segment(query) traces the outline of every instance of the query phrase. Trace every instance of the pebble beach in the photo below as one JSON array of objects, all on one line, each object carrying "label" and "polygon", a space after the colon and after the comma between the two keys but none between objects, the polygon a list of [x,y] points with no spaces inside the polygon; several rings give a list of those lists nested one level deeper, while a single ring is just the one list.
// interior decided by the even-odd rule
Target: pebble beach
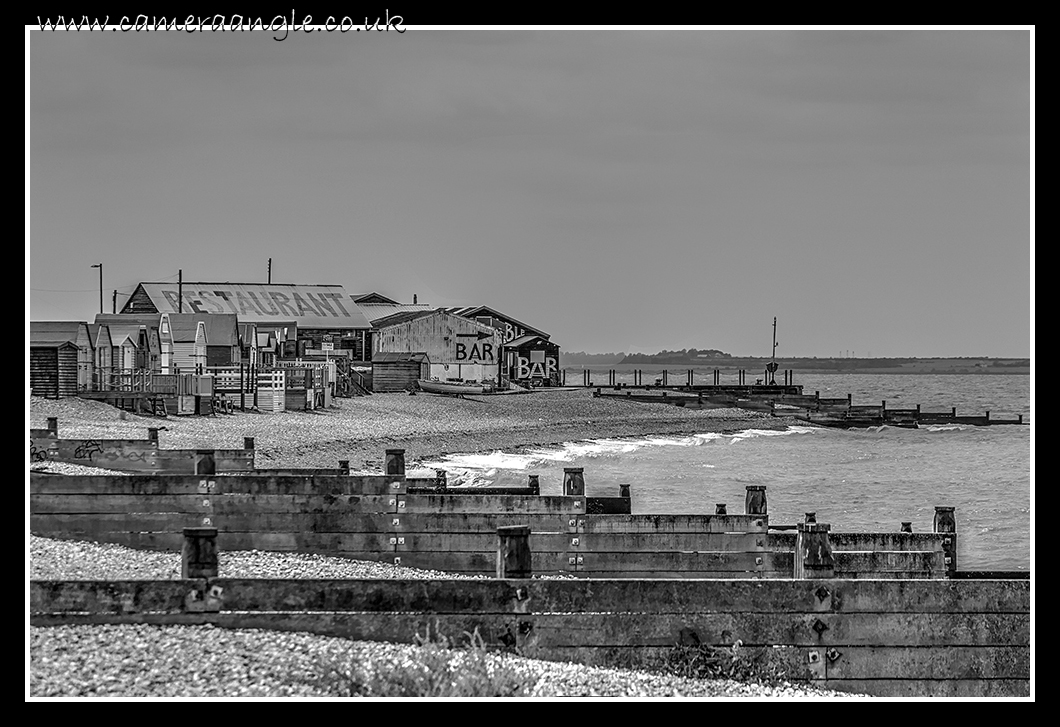
[{"label": "pebble beach", "polygon": [[[28,426],[43,429],[49,417],[58,417],[61,438],[144,438],[148,427],[159,427],[162,448],[240,448],[244,437],[254,437],[257,467],[334,467],[339,460],[349,460],[353,469],[379,472],[385,448],[405,448],[408,464],[452,453],[519,449],[596,438],[785,428],[791,421],[734,409],[698,410],[593,398],[588,391],[558,391],[458,399],[428,395],[386,394],[340,400],[329,410],[272,414],[244,413],[206,417],[139,417],[87,399],[30,400]],[[423,654],[419,646],[354,641],[308,634],[193,626],[96,625],[27,628],[27,698],[295,698],[324,699],[345,697],[334,670],[353,664],[383,673],[417,662]],[[719,679],[686,679],[630,670],[604,669],[527,659],[507,654],[490,654],[498,669],[515,670],[531,687],[521,698],[602,697],[745,699],[827,699],[860,697],[787,682],[765,684]],[[164,579],[180,577],[180,554],[139,551],[114,545],[44,538],[28,535],[28,579]],[[220,553],[219,569],[228,578],[447,578],[448,574],[314,555],[250,551]],[[31,469],[72,474],[91,470],[74,465],[37,463]],[[465,653],[454,649],[452,659],[458,662]]]}]

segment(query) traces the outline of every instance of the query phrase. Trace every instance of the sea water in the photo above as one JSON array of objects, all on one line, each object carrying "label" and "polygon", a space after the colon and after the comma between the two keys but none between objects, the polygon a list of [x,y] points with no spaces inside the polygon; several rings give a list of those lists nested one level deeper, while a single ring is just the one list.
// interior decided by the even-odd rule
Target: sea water
[{"label": "sea water", "polygon": [[[931,532],[935,506],[954,506],[958,533],[958,563],[960,570],[1027,570],[1031,567],[1032,517],[1032,441],[1030,377],[1017,375],[899,375],[824,374],[803,377],[804,393],[819,391],[822,397],[837,398],[851,393],[854,405],[887,402],[888,408],[912,408],[919,403],[924,411],[948,411],[955,406],[959,415],[980,415],[989,409],[992,418],[1024,416],[1025,425],[933,425],[915,429],[880,427],[843,430],[800,425],[777,430],[749,428],[734,433],[591,440],[521,452],[500,452],[450,456],[441,461],[422,463],[426,467],[447,469],[452,482],[469,485],[525,485],[527,473],[540,474],[541,494],[561,494],[564,467],[583,467],[588,496],[617,496],[620,484],[630,484],[634,514],[713,514],[717,504],[725,504],[729,513],[743,513],[747,485],[765,485],[771,524],[795,524],[811,511],[835,532],[896,532],[903,521],[910,521],[914,532]],[[630,406],[665,406],[630,402]]]}]

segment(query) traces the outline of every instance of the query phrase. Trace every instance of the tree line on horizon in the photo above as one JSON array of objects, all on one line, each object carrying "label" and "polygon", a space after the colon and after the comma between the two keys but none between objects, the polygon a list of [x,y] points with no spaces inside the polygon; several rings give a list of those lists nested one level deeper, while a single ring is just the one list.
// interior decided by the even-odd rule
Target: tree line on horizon
[{"label": "tree line on horizon", "polygon": [[[614,352],[603,353],[573,352],[561,352],[561,365],[674,364],[706,363],[719,360],[765,360],[769,357],[751,356],[737,356],[713,349],[692,349],[664,350],[654,354]],[[793,357],[778,357],[778,362],[789,361],[816,361],[822,364],[827,363],[841,368],[879,366],[897,366],[918,361],[941,360],[991,360],[996,367],[1024,367],[1030,364],[1029,359],[1016,357],[1009,358],[980,356],[942,357],[843,357],[830,356]]]}]

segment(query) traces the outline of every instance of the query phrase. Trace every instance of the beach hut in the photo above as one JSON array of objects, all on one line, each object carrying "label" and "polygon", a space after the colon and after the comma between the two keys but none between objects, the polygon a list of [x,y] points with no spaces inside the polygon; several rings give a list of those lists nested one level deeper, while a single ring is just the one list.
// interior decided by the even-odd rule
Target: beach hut
[{"label": "beach hut", "polygon": [[[65,342],[73,343],[77,351],[74,367],[75,381],[75,392],[88,390],[92,384],[95,366],[95,348],[87,323],[83,321],[31,321],[30,326],[31,347],[46,348],[51,352],[45,358],[52,360],[53,354],[60,357],[55,359],[57,366],[60,359],[65,362],[68,355],[64,350],[59,356],[59,349],[55,347],[58,343]],[[64,370],[60,380],[65,381],[66,374],[64,362]]]},{"label": "beach hut", "polygon": [[78,395],[78,346],[69,340],[43,340],[31,341],[29,365],[31,395],[52,398],[69,397]]},{"label": "beach hut", "polygon": [[159,332],[160,316],[156,314],[96,314],[95,323],[99,325],[106,325],[109,329],[112,345],[112,372],[134,369],[160,373],[162,369],[162,346]]},{"label": "beach hut", "polygon": [[429,378],[430,372],[430,361],[428,355],[424,352],[409,353],[405,352],[385,352],[374,355],[372,363],[372,390],[376,392],[389,392],[405,390],[414,384],[419,379]]},{"label": "beach hut", "polygon": [[200,371],[207,364],[207,342],[206,323],[197,316],[161,313],[159,330],[163,349],[163,373],[195,372]]}]

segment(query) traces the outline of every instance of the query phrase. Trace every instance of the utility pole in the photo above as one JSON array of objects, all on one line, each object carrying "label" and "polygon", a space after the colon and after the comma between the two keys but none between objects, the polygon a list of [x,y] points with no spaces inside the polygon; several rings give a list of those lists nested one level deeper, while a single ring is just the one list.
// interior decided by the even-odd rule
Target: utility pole
[{"label": "utility pole", "polygon": [[116,314],[116,300],[118,292],[117,290],[114,290],[112,296],[112,314]]},{"label": "utility pole", "polygon": [[178,313],[182,313],[182,268],[178,272]]},{"label": "utility pole", "polygon": [[104,313],[103,302],[103,263],[90,265],[93,268],[99,268],[99,274],[100,306],[100,313],[103,314]]},{"label": "utility pole", "polygon": [[271,275],[272,261],[271,257],[269,258],[268,259],[267,276],[267,280],[268,284],[271,284]]}]

